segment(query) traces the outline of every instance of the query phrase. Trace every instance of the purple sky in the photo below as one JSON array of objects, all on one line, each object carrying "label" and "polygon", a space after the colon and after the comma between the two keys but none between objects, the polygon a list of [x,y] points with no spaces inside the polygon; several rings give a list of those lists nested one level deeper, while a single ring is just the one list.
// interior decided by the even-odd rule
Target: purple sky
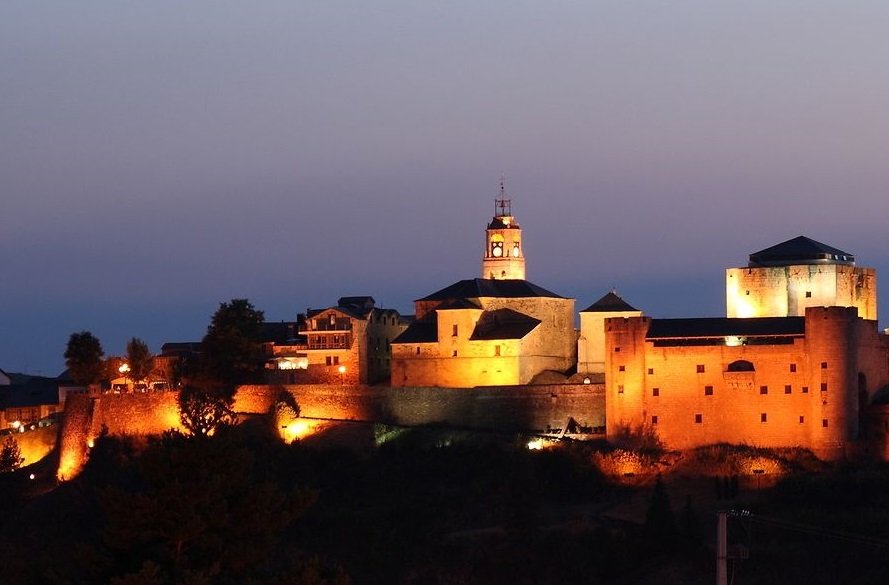
[{"label": "purple sky", "polygon": [[586,306],[614,285],[629,301],[653,316],[716,316],[724,314],[724,268],[744,264],[749,253],[801,234],[855,253],[859,263],[889,275],[886,223],[889,212],[889,4],[881,0],[558,2],[177,1],[9,0],[0,4],[0,179],[3,227],[0,231],[0,369],[58,374],[68,334],[85,328],[95,332],[109,354],[121,354],[129,337],[140,336],[156,351],[163,341],[199,340],[218,302],[246,296],[272,320],[291,320],[308,306],[326,306],[342,295],[371,294],[384,305],[411,313],[412,300],[460,279],[478,276],[484,226],[490,217],[501,170],[524,233],[529,279]]}]

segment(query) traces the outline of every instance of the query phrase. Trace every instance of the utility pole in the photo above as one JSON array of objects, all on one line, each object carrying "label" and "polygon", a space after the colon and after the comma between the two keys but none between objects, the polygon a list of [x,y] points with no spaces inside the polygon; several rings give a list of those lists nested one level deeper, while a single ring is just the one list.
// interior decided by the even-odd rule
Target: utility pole
[{"label": "utility pole", "polygon": [[717,574],[716,585],[727,585],[727,511],[718,511],[717,534],[717,549],[716,547]]}]

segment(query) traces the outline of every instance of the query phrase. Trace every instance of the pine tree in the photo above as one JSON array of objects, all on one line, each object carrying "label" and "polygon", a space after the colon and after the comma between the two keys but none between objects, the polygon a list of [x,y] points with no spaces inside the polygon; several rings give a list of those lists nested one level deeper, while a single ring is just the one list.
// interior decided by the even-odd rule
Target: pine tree
[{"label": "pine tree", "polygon": [[10,472],[14,471],[20,467],[24,460],[17,442],[13,436],[8,436],[3,445],[2,450],[0,450],[0,473]]}]

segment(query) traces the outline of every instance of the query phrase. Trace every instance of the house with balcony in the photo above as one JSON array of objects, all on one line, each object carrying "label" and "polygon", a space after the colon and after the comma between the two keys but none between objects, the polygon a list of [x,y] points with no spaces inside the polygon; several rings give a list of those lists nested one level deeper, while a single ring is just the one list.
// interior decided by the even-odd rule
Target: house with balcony
[{"label": "house with balcony", "polygon": [[375,299],[369,296],[340,297],[335,306],[319,309],[309,309],[297,319],[297,334],[287,342],[272,344],[269,349],[269,358],[266,364],[269,382],[303,384],[373,384],[388,380],[390,373],[391,342],[406,329],[406,322],[396,310],[376,307]]}]

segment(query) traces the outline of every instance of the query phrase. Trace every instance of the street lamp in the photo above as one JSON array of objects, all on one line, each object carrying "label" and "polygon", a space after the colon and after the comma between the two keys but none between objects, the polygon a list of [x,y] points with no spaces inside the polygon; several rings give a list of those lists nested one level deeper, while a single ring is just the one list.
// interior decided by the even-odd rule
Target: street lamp
[{"label": "street lamp", "polygon": [[346,366],[341,364],[338,368],[338,372],[340,373],[341,377],[341,385],[344,385],[344,376],[347,370]]}]

